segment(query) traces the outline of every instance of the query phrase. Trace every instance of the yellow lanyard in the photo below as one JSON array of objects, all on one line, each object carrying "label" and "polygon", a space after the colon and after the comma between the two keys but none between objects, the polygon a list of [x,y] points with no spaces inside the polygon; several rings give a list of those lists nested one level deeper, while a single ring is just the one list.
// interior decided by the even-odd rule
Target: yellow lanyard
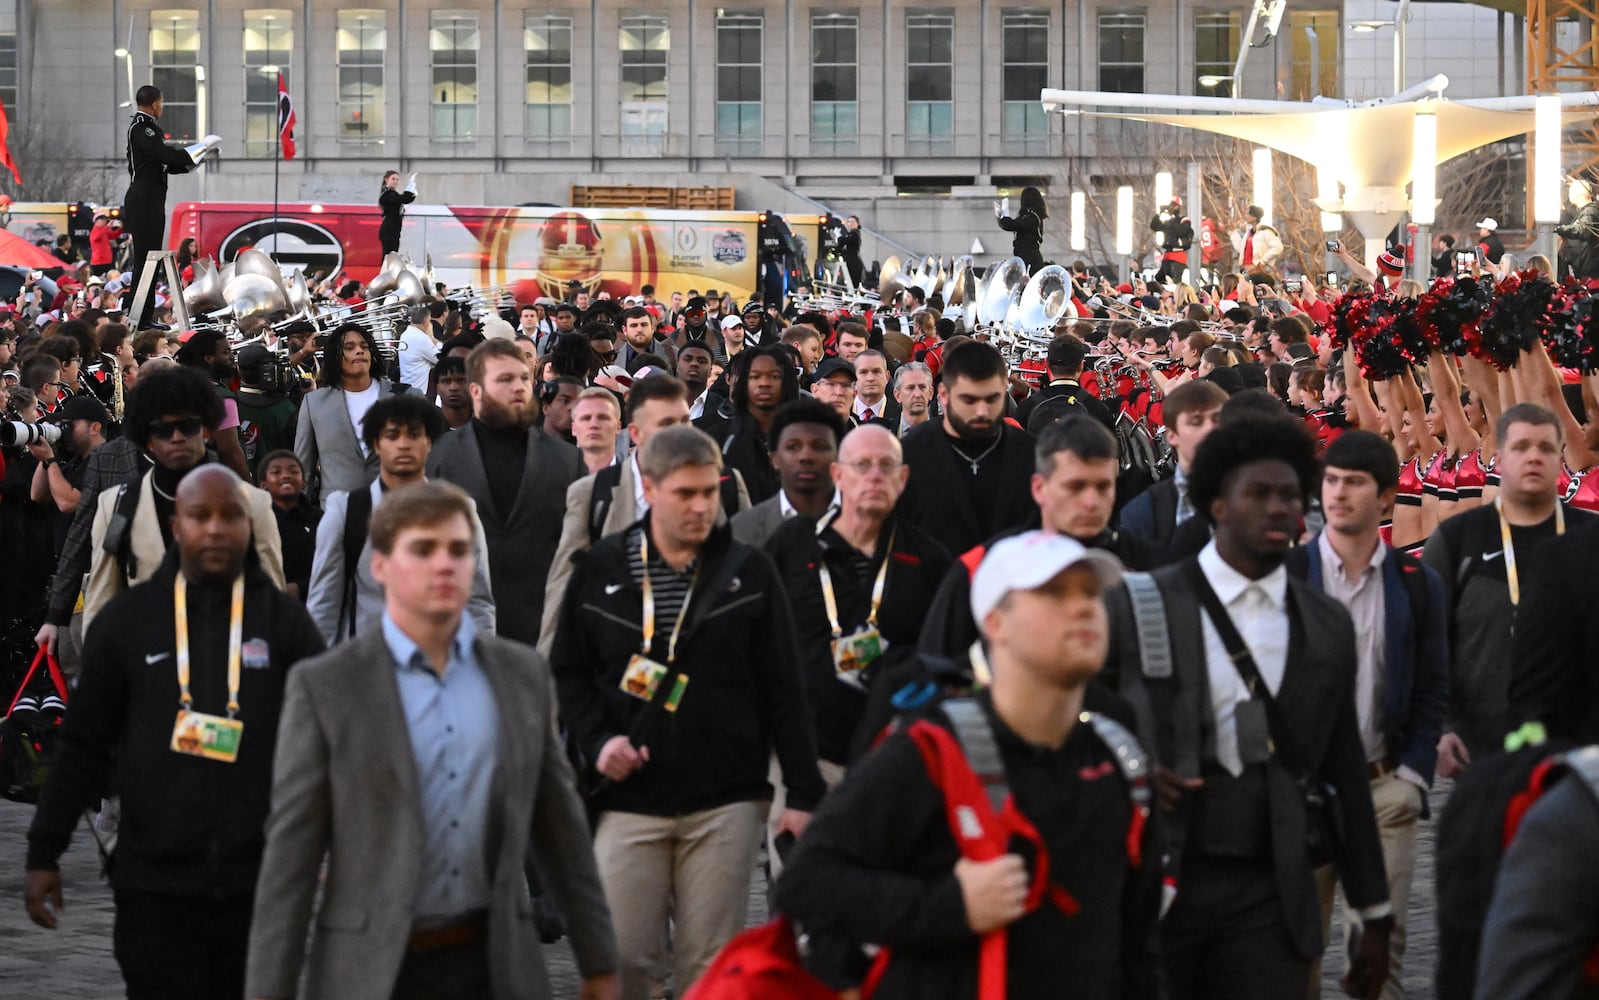
[{"label": "yellow lanyard", "polygon": [[[835,639],[839,638],[843,635],[838,615],[835,592],[830,573],[824,558],[818,559],[820,579],[827,616]],[[891,555],[895,531],[891,529],[888,546],[874,583],[869,614],[865,625],[876,628],[878,611],[884,594],[887,570]]]},{"label": "yellow lanyard", "polygon": [[[640,556],[643,569],[643,584],[642,655],[649,657],[655,632],[655,605],[649,567],[648,532],[641,531]],[[681,607],[669,639],[667,661],[668,666],[673,663],[678,640],[701,568],[701,563],[696,559],[696,565]]]},{"label": "yellow lanyard", "polygon": [[[239,709],[238,696],[240,686],[242,653],[242,624],[244,583],[242,573],[233,583],[230,610],[227,717],[232,720]],[[193,709],[193,699],[190,690],[190,658],[185,579],[180,572],[174,582],[174,605],[176,629],[176,655],[181,707],[187,711]]]},{"label": "yellow lanyard", "polygon": [[[1520,591],[1519,584],[1519,577],[1513,545],[1511,528],[1503,512],[1502,497],[1495,497],[1495,506],[1499,519],[1504,559],[1510,598],[1513,606],[1519,606]],[[1565,532],[1564,506],[1557,502],[1555,508],[1556,536],[1563,536]]]}]

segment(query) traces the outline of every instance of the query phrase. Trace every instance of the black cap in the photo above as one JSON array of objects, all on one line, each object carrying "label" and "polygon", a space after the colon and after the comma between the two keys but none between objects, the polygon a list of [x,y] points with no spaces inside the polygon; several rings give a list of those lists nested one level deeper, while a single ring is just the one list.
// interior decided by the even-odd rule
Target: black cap
[{"label": "black cap", "polygon": [[237,364],[242,369],[254,369],[262,367],[271,362],[273,354],[269,349],[260,344],[252,344],[241,349],[237,356]]},{"label": "black cap", "polygon": [[814,373],[814,380],[818,381],[829,377],[834,374],[842,372],[847,374],[851,382],[856,381],[856,373],[852,364],[844,359],[835,356],[824,359],[817,367]]},{"label": "black cap", "polygon": [[1226,391],[1230,397],[1244,390],[1246,386],[1242,375],[1232,367],[1226,366],[1219,366],[1203,377]]},{"label": "black cap", "polygon": [[743,307],[740,315],[747,315],[751,313],[760,313],[764,312],[764,308],[761,302],[752,300]]},{"label": "black cap", "polygon": [[687,300],[684,307],[684,311],[696,310],[705,311],[707,308],[707,302],[705,297],[701,296],[694,296]]},{"label": "black cap", "polygon": [[555,308],[554,313],[559,314],[565,312],[578,316],[581,312],[576,305],[570,302],[562,302]]},{"label": "black cap", "polygon": [[62,402],[51,415],[51,422],[60,423],[69,423],[76,420],[86,420],[99,423],[106,428],[110,423],[109,413],[99,400],[89,395],[75,395]]}]

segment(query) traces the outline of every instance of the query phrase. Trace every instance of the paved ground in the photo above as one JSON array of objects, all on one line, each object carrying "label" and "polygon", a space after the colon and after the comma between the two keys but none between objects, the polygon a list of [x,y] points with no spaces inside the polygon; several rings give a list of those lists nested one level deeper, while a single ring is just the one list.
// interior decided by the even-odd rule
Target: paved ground
[{"label": "paved ground", "polygon": [[[121,981],[111,952],[110,937],[113,915],[109,889],[98,877],[98,864],[92,840],[81,831],[63,862],[66,907],[60,929],[50,933],[29,923],[20,900],[26,829],[33,809],[0,800],[0,943],[0,997],[26,996],[32,1000],[110,1000],[122,996]],[[1404,977],[1407,995],[1414,1000],[1431,1000],[1431,978],[1436,956],[1436,936],[1432,902],[1432,824],[1423,826],[1417,872],[1417,891],[1412,903],[1410,946]],[[574,997],[577,991],[575,967],[564,944],[545,949],[557,997]],[[1324,970],[1323,997],[1343,996],[1336,983],[1342,969],[1342,957],[1332,953]],[[764,881],[757,875],[750,899],[750,921],[755,922],[765,918]],[[1434,816],[1442,805],[1443,794],[1434,792]]]}]

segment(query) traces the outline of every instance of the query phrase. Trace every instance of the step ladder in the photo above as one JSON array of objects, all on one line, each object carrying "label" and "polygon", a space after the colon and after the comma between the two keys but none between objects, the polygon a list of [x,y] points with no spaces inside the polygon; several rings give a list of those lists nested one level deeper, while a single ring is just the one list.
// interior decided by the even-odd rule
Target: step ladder
[{"label": "step ladder", "polygon": [[130,325],[136,328],[143,316],[146,302],[154,295],[154,287],[158,270],[164,270],[171,295],[175,330],[190,330],[190,318],[182,294],[183,286],[174,250],[152,250],[147,253],[144,267],[140,271],[139,280],[134,290],[132,302],[126,317]]}]

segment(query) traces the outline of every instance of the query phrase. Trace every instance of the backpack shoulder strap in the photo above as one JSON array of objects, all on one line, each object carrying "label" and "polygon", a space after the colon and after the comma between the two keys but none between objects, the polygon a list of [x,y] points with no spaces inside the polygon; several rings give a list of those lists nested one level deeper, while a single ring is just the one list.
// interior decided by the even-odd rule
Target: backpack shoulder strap
[{"label": "backpack shoulder strap", "polygon": [[[343,584],[339,623],[340,635],[353,634],[356,614],[356,581],[358,574],[360,555],[365,546],[373,507],[370,487],[350,491],[347,495],[346,516],[342,538],[343,568]],[[343,630],[347,619],[349,623],[349,633]]]},{"label": "backpack shoulder strap", "polygon": [[603,535],[603,527],[613,502],[613,493],[621,480],[621,466],[617,463],[602,469],[596,473],[589,504],[588,523],[589,541],[591,545]]},{"label": "backpack shoulder strap", "polygon": [[1001,812],[1009,791],[1002,760],[992,729],[978,704],[969,698],[947,700],[941,707],[951,723],[967,763],[976,775],[994,812]]},{"label": "backpack shoulder strap", "polygon": [[1173,675],[1173,660],[1168,622],[1163,598],[1153,575],[1142,572],[1127,572],[1123,577],[1133,610],[1138,638],[1142,673],[1148,679],[1170,679]]},{"label": "backpack shoulder strap", "polygon": [[132,527],[142,493],[143,476],[119,486],[113,507],[113,513],[103,543],[104,550],[117,560],[125,586],[131,586],[133,579],[138,573],[137,558],[133,550],[132,537]]},{"label": "backpack shoulder strap", "polygon": [[1128,785],[1132,809],[1126,837],[1126,848],[1130,864],[1135,869],[1141,867],[1143,834],[1151,811],[1152,799],[1150,776],[1152,769],[1149,758],[1133,733],[1115,720],[1100,713],[1085,713],[1086,720],[1099,740],[1110,750],[1118,770]]},{"label": "backpack shoulder strap", "polygon": [[1593,796],[1599,801],[1599,746],[1589,745],[1560,754],[1557,758],[1574,777],[1578,778]]}]

